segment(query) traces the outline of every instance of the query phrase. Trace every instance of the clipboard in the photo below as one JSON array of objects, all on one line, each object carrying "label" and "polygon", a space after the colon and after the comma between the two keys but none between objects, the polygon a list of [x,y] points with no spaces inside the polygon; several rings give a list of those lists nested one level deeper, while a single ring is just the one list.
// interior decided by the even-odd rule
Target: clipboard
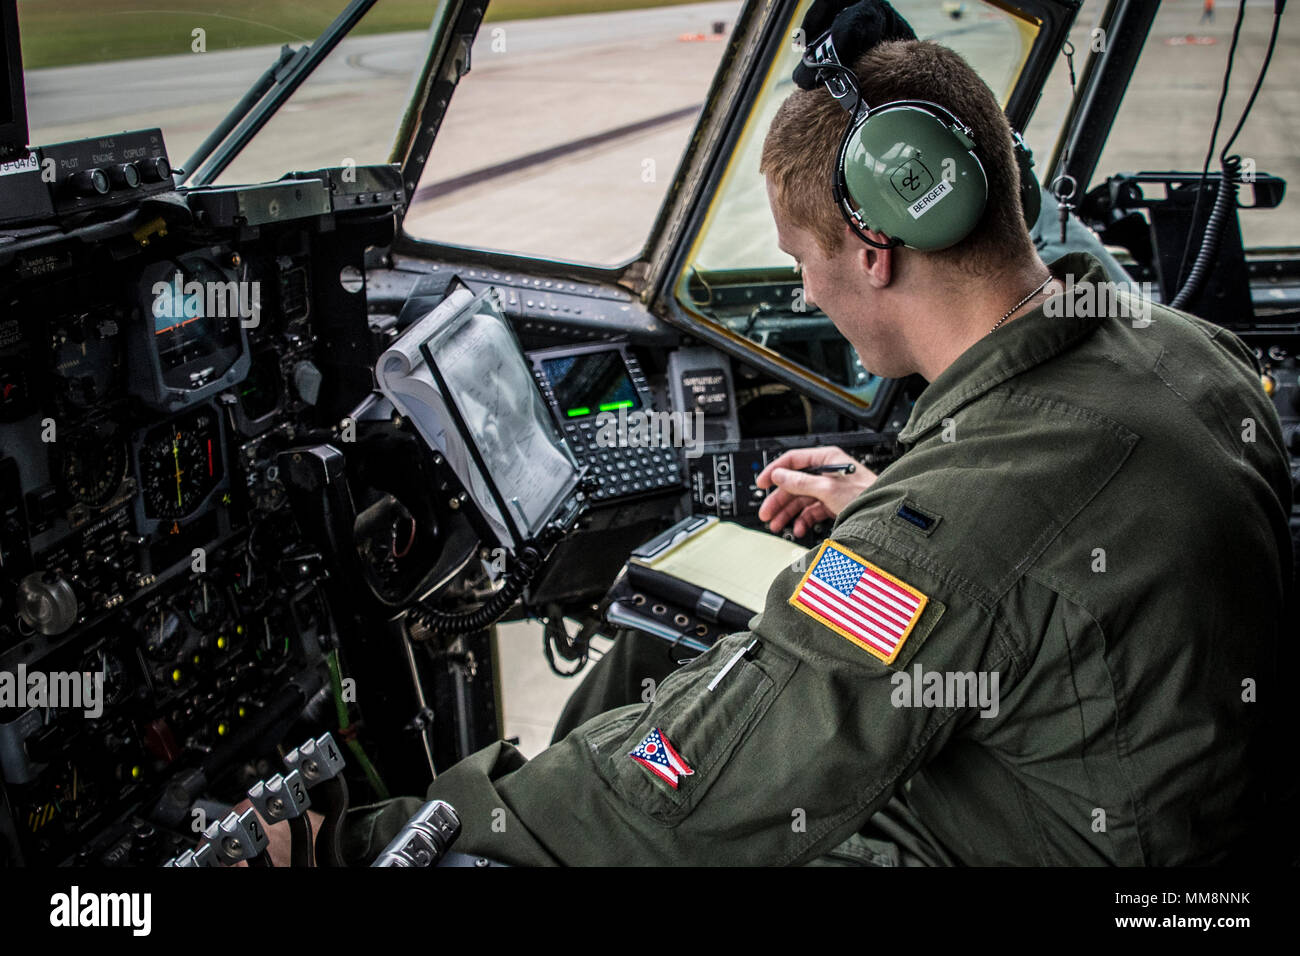
[{"label": "clipboard", "polygon": [[606,618],[613,624],[634,627],[673,641],[702,649],[724,634],[744,629],[765,604],[766,594],[776,576],[808,551],[782,538],[710,516],[690,516],[634,550],[608,597]]}]

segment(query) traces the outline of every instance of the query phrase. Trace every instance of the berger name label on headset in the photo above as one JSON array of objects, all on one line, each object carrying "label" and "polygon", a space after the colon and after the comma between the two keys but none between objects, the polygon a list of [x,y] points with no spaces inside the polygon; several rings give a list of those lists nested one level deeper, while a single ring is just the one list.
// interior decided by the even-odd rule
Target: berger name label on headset
[{"label": "berger name label on headset", "polygon": [[936,203],[952,191],[953,185],[946,179],[941,179],[936,183],[934,176],[927,167],[916,158],[910,158],[890,172],[890,182],[903,200],[911,203],[907,208],[913,219],[917,219],[934,207]]}]

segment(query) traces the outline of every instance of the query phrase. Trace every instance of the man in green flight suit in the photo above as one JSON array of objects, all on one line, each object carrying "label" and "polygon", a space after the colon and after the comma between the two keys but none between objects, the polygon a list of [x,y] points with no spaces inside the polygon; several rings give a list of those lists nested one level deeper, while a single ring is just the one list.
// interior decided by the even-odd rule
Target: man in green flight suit
[{"label": "man in green flight suit", "polygon": [[[790,469],[836,456],[834,449],[794,453],[763,476],[775,488],[762,513],[775,527],[837,515],[829,541],[773,580],[761,615],[658,683],[653,699],[592,716],[531,761],[502,741],[450,767],[428,791],[457,808],[464,828],[456,850],[514,864],[789,864],[810,862],[856,839],[870,862],[1169,865],[1229,862],[1253,846],[1264,817],[1266,698],[1279,693],[1276,658],[1293,577],[1290,531],[1291,483],[1280,427],[1248,348],[1222,328],[1109,289],[1098,261],[1078,253],[1044,266],[1023,223],[1010,129],[991,92],[957,54],[929,42],[884,42],[853,64],[866,101],[935,100],[969,124],[988,178],[988,204],[973,231],[955,246],[936,252],[869,246],[852,233],[831,201],[827,174],[846,116],[825,90],[799,90],[778,111],[761,160],[781,245],[801,265],[806,298],[826,312],[871,370],[891,378],[919,372],[929,383],[899,438],[907,452],[878,476],[806,476]],[[407,799],[358,821],[348,840],[374,854],[419,802]]]}]

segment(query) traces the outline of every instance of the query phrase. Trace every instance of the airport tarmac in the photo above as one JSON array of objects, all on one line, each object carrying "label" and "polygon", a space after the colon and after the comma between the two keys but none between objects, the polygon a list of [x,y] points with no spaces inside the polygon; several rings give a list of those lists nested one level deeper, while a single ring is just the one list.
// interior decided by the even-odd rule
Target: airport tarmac
[{"label": "airport tarmac", "polygon": [[[708,89],[723,43],[682,38],[709,35],[717,21],[730,27],[740,4],[727,1],[613,13],[484,24],[471,53],[471,72],[457,91],[406,223],[411,233],[463,245],[609,264],[636,256],[657,212]],[[28,90],[34,142],[52,142],[116,129],[162,125],[172,157],[179,165],[277,54],[275,46],[29,71]],[[293,168],[385,161],[427,39],[425,33],[400,33],[346,39],[219,181],[259,181]],[[1160,13],[1099,169],[1199,169],[1206,148],[1235,8],[1221,2],[1214,23],[1200,23],[1201,5],[1190,0],[1168,0]],[[1300,122],[1300,58],[1295,57],[1297,27],[1285,20],[1268,81],[1236,149],[1265,171],[1300,181],[1300,160],[1286,134]],[[999,44],[997,15],[973,12],[952,21],[935,4],[904,4],[921,35],[958,45],[982,70],[1005,47],[977,45],[982,32]],[[1043,169],[1049,157],[1071,92],[1064,60],[1048,83],[1026,135]],[[1270,17],[1263,7],[1246,15],[1226,120],[1236,120],[1266,46]],[[1300,230],[1300,214],[1289,211],[1243,213],[1248,245],[1288,244]],[[1081,71],[1100,0],[1088,0],[1071,33]]]}]

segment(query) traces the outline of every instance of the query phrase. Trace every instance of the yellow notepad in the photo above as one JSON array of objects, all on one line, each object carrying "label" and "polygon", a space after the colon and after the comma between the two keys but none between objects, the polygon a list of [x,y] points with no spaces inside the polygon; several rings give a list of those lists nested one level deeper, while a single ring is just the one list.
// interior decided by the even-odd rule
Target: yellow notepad
[{"label": "yellow notepad", "polygon": [[631,557],[633,562],[715,593],[756,613],[763,609],[772,580],[808,551],[776,535],[743,527],[732,522],[713,519],[696,530],[685,533],[681,539],[663,551],[649,558]]}]

